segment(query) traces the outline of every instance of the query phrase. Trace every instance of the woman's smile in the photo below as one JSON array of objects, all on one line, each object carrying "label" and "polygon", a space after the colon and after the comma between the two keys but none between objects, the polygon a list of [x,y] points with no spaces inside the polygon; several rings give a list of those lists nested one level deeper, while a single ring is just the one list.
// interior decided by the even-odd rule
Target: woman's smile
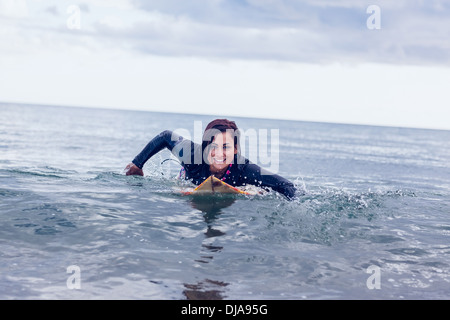
[{"label": "woman's smile", "polygon": [[219,159],[215,157],[213,159],[212,157],[213,163],[222,164],[226,162],[226,158]]},{"label": "woman's smile", "polygon": [[232,163],[234,156],[238,152],[234,144],[234,139],[230,132],[223,132],[215,135],[213,142],[209,145],[209,149],[208,158],[210,165],[210,171],[215,173],[220,172],[226,169],[228,165]]}]

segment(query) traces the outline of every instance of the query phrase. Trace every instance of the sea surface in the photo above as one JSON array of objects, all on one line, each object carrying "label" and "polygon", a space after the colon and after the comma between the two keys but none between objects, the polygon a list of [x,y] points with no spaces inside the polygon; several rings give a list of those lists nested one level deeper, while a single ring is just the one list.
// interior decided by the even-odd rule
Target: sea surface
[{"label": "sea surface", "polygon": [[180,191],[193,186],[178,179],[179,167],[166,149],[149,160],[144,168],[145,176],[125,176],[123,170],[152,137],[164,130],[183,130],[194,138],[214,116],[13,104],[1,103],[0,109],[0,299],[283,299],[450,299],[450,131],[255,119],[230,117],[244,132],[268,133],[267,140],[278,135],[278,152],[270,142],[266,149],[280,161],[273,169],[296,184],[298,191],[297,199],[290,201],[275,192],[249,197],[244,195],[200,198],[181,195]]}]

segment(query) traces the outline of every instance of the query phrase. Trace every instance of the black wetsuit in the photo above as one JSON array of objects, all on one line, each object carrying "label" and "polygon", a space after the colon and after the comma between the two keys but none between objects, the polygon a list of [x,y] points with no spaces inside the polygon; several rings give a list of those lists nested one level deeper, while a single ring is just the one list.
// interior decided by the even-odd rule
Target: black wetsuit
[{"label": "black wetsuit", "polygon": [[[169,149],[180,161],[185,170],[185,178],[190,180],[197,185],[198,185],[211,175],[209,165],[202,161],[202,146],[189,140],[175,134],[171,131],[167,130],[162,132],[150,141],[142,151],[136,156],[132,162],[138,167],[142,169],[147,160],[160,151],[165,148]],[[296,190],[292,182],[278,175],[270,173],[266,171],[257,165],[252,163],[244,157],[235,155],[234,162],[230,169],[230,173],[226,176],[224,181],[233,186],[243,186],[249,184],[265,188],[270,188],[284,195],[290,199],[294,198]]]}]

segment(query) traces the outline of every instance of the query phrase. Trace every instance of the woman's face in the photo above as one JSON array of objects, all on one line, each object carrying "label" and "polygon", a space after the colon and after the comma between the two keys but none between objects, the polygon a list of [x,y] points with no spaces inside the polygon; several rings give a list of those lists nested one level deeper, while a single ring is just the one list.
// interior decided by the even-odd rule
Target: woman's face
[{"label": "woman's face", "polygon": [[208,155],[208,160],[210,167],[211,172],[216,172],[224,170],[234,160],[234,156],[237,152],[237,149],[234,143],[234,138],[232,134],[228,132],[222,132],[217,134],[209,146]]}]

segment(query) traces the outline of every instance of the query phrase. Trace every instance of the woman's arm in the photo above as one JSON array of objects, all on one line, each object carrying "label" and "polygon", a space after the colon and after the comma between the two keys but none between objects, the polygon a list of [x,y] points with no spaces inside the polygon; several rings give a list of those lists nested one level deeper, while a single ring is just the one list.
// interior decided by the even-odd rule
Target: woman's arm
[{"label": "woman's arm", "polygon": [[127,175],[144,175],[142,169],[145,163],[153,156],[165,148],[169,149],[180,161],[183,166],[188,167],[192,164],[196,164],[199,160],[201,164],[201,146],[191,141],[180,136],[169,130],[165,130],[151,140],[145,147],[133,160],[125,169]]},{"label": "woman's arm", "polygon": [[172,141],[172,135],[173,135],[172,131],[165,130],[151,140],[145,147],[134,159],[132,163],[139,168],[142,169],[145,163],[154,155],[160,151],[165,148],[167,148],[171,151],[176,141]]},{"label": "woman's arm", "polygon": [[291,200],[295,197],[296,189],[293,183],[279,175],[271,173],[255,164],[250,163],[245,166],[243,174],[244,181],[248,184],[255,185],[259,187],[268,187],[284,195]]},{"label": "woman's arm", "polygon": [[137,175],[144,176],[143,170],[135,165],[134,163],[131,163],[127,165],[125,169],[125,172],[127,176],[130,175]]},{"label": "woman's arm", "polygon": [[[173,131],[165,130],[151,140],[139,154],[133,159],[132,163],[128,164],[125,170],[127,175],[144,175],[142,169],[145,163],[154,155],[163,149],[167,148],[171,151],[176,143],[179,139],[179,136],[173,134]],[[174,142],[173,138],[177,139]]]}]

